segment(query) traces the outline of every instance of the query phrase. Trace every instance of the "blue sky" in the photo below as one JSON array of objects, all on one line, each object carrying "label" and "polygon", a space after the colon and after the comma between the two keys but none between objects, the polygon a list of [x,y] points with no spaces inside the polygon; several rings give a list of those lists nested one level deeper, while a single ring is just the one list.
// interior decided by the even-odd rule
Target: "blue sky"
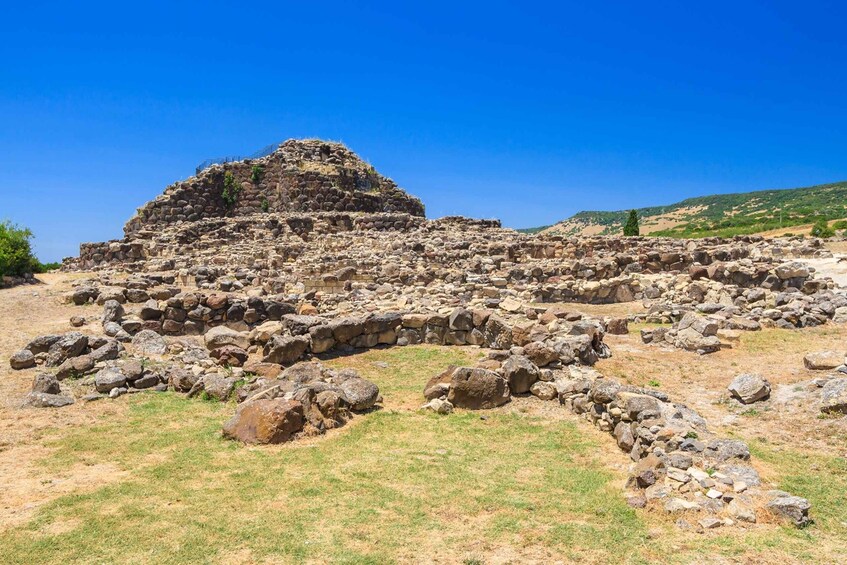
[{"label": "blue sky", "polygon": [[506,226],[523,227],[552,223],[583,209],[618,209],[667,203],[696,195],[809,185],[847,179],[847,7],[837,2],[354,2],[316,2],[19,3],[5,7],[0,56],[0,216],[33,228],[38,256],[45,261],[76,254],[79,242],[121,238],[123,225],[137,207],[159,194],[168,183],[190,176],[196,164],[209,157],[247,153],[290,137],[320,137],[342,141],[424,202],[430,218],[450,214],[501,218]]}]

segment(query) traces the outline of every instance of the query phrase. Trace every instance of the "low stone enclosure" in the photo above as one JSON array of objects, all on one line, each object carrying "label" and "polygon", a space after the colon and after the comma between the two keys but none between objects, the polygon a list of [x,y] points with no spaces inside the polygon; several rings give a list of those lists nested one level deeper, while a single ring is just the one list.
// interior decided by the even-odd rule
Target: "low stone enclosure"
[{"label": "low stone enclosure", "polygon": [[[168,299],[172,304],[150,319],[163,332],[167,309],[207,308],[209,315],[203,326],[188,326],[202,333],[204,347],[186,338],[170,337],[171,343],[148,327],[123,324],[123,306],[115,299],[105,300],[100,320],[108,337],[94,337],[75,332],[38,338],[12,357],[13,368],[22,369],[41,364],[55,372],[37,374],[26,403],[32,406],[59,407],[75,401],[61,383],[68,378],[86,378],[96,392],[82,397],[88,400],[146,390],[170,390],[222,400],[237,399],[236,414],[222,426],[223,436],[250,443],[278,443],[321,433],[343,425],[353,415],[379,408],[379,388],[350,370],[333,371],[317,362],[314,357],[332,352],[343,354],[375,346],[400,346],[418,343],[482,347],[490,353],[474,367],[450,367],[424,385],[425,408],[446,415],[455,409],[491,409],[509,402],[513,395],[532,395],[540,401],[556,401],[611,434],[618,446],[632,457],[630,504],[659,506],[668,512],[697,512],[701,528],[714,528],[774,515],[802,527],[809,522],[809,502],[781,491],[761,491],[759,475],[749,463],[750,453],[742,441],[715,439],[700,416],[660,392],[621,385],[587,367],[610,352],[602,340],[606,330],[625,331],[625,322],[567,318],[567,313],[544,326],[540,322],[547,310],[535,311],[536,321],[524,315],[458,307],[447,313],[376,313],[358,317],[330,318],[292,314],[261,322],[256,316],[251,330],[240,311],[237,321],[225,319],[231,307],[227,295],[181,293]],[[268,313],[268,304],[253,302],[252,309]],[[261,352],[261,361],[248,362],[248,352]],[[225,320],[244,331],[222,324]]]}]

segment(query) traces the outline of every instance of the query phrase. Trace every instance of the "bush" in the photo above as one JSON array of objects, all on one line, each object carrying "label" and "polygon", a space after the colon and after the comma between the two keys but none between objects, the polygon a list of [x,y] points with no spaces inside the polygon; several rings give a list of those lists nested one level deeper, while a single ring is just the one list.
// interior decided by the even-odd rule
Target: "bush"
[{"label": "bush", "polygon": [[32,253],[30,241],[32,237],[32,232],[25,228],[21,228],[9,222],[0,222],[0,276],[21,276],[25,274],[30,274],[37,270],[39,263]]},{"label": "bush", "polygon": [[261,204],[261,208],[263,212],[268,212],[269,210],[269,202],[266,198],[262,200]]},{"label": "bush", "polygon": [[251,172],[251,179],[254,184],[256,184],[260,181],[263,174],[263,167],[260,165],[253,165]]},{"label": "bush", "polygon": [[811,231],[811,235],[815,237],[822,238],[826,238],[834,236],[834,230],[830,228],[826,220],[822,218],[815,223]]},{"label": "bush", "polygon": [[631,210],[629,214],[628,219],[623,231],[623,236],[638,236],[640,233],[640,228],[637,213],[635,210]]},{"label": "bush", "polygon": [[835,230],[843,230],[847,229],[847,220],[839,220],[835,222],[834,222],[831,227]]},{"label": "bush", "polygon": [[63,264],[59,262],[42,263],[38,260],[33,272],[36,274],[46,273],[53,270],[59,269]]},{"label": "bush", "polygon": [[231,172],[226,172],[224,179],[224,187],[221,195],[228,209],[232,208],[235,204],[242,189],[242,186],[240,182],[236,181]]}]

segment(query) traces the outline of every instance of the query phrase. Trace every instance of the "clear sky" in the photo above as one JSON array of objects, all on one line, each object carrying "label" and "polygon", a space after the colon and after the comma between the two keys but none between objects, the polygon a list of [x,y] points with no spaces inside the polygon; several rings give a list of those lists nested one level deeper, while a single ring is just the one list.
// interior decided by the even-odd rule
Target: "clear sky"
[{"label": "clear sky", "polygon": [[551,223],[584,209],[620,209],[668,203],[695,195],[802,186],[847,179],[847,9],[844,2],[791,1],[509,2],[179,2],[17,2],[4,5],[0,60],[0,217],[33,228],[38,256],[46,261],[77,254],[79,242],[118,238],[134,210],[176,180],[189,177],[200,160],[221,155],[246,154],[289,137],[319,137],[342,141],[425,203],[430,218],[450,214],[501,218],[506,226],[525,227]]}]

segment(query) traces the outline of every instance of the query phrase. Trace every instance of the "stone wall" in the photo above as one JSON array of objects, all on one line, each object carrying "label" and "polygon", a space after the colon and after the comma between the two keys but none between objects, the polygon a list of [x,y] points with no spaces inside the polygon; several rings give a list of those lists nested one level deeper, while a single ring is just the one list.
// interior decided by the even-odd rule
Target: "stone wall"
[{"label": "stone wall", "polygon": [[[276,151],[267,157],[212,166],[196,176],[169,186],[163,194],[139,209],[124,229],[127,236],[143,230],[180,222],[194,222],[204,218],[245,215],[267,211],[287,213],[308,212],[399,212],[423,217],[424,208],[420,200],[405,193],[390,179],[382,176],[343,145],[315,140],[288,140]],[[241,189],[233,206],[228,206],[223,197],[225,178],[230,173]]]}]

